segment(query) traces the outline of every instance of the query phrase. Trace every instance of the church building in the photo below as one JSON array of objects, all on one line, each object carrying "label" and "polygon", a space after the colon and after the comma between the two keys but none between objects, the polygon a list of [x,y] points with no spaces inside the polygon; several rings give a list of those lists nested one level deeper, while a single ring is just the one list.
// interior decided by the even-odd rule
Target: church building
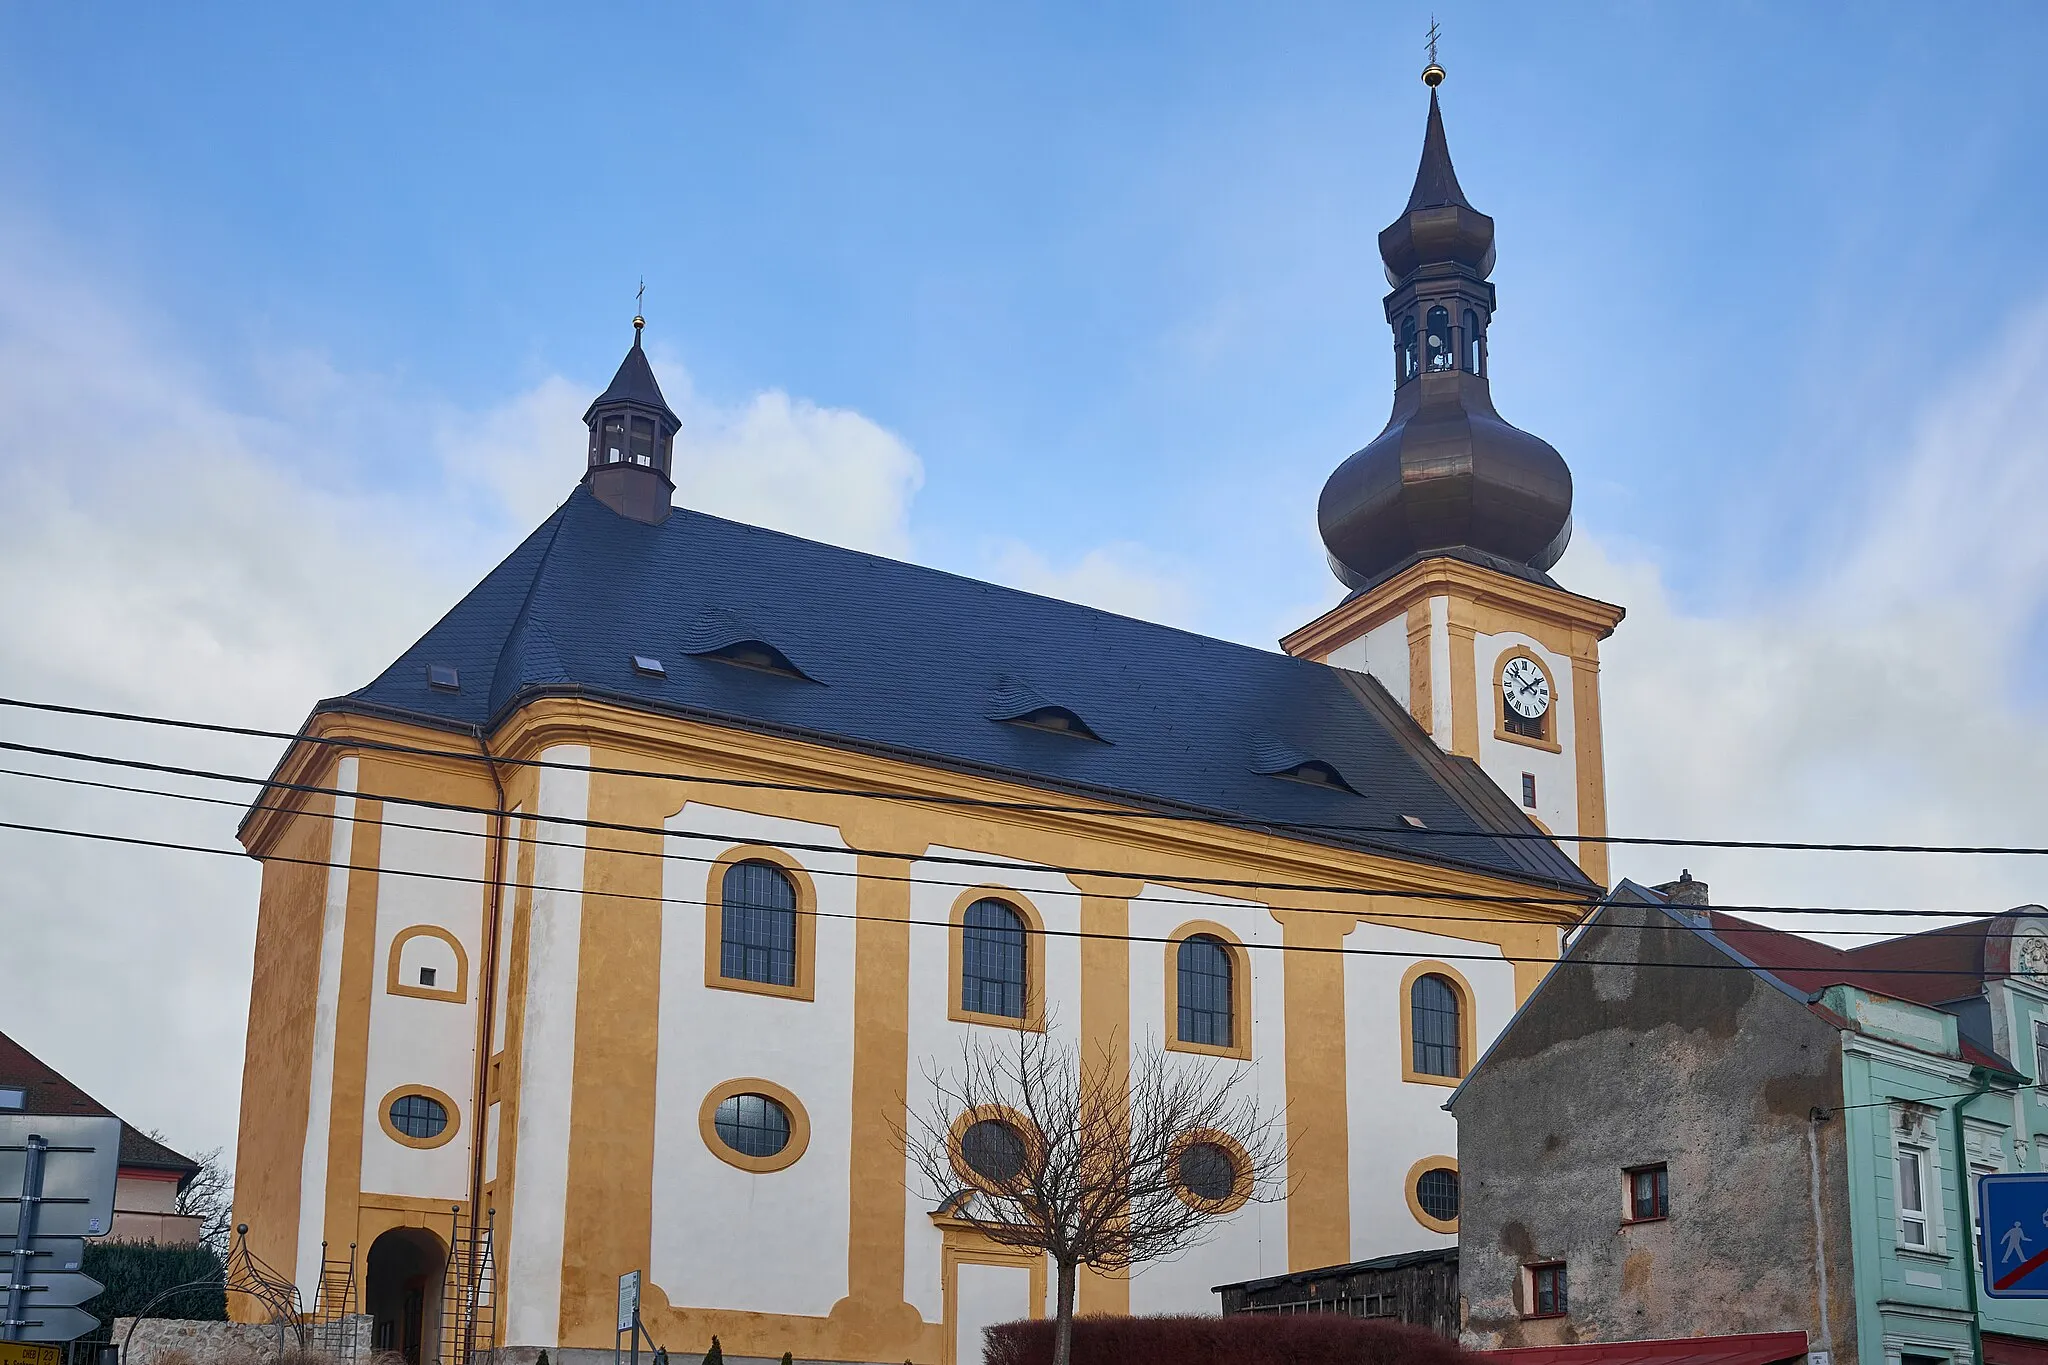
[{"label": "church building", "polygon": [[[1382,234],[1394,401],[1387,428],[1330,475],[1317,516],[1345,600],[1267,652],[672,506],[672,444],[679,428],[636,333],[614,380],[586,411],[585,469],[562,505],[384,672],[354,693],[318,702],[239,834],[263,868],[239,1146],[236,1214],[257,1254],[295,1280],[310,1314],[370,1313],[374,1341],[422,1365],[501,1346],[579,1362],[613,1346],[619,1276],[642,1272],[641,1314],[654,1341],[696,1354],[717,1334],[727,1357],[953,1365],[979,1359],[981,1326],[1049,1310],[1048,1266],[964,1227],[913,1180],[898,1133],[964,1041],[1034,1028],[1121,1059],[1163,1048],[1174,1066],[1246,1070],[1265,1109],[1285,1116],[1287,1198],[1271,1204],[1189,1190],[1215,1206],[1213,1235],[1177,1260],[1080,1280],[1081,1312],[1214,1312],[1212,1285],[1455,1243],[1459,1202],[1455,1129],[1444,1100],[1537,982],[1607,879],[1605,833],[1598,648],[1623,615],[1548,576],[1570,536],[1571,477],[1558,451],[1497,415],[1489,391],[1495,224],[1468,202],[1452,168],[1432,69],[1422,161],[1407,206]],[[960,1125],[963,1173],[1016,1137]]]}]

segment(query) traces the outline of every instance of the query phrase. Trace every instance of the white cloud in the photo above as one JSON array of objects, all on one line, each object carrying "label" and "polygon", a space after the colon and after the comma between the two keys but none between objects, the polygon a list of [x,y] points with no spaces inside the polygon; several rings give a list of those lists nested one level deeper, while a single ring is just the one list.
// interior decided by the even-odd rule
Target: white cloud
[{"label": "white cloud", "polygon": [[1141,545],[1119,543],[1093,548],[1062,567],[1021,541],[1004,541],[994,548],[989,573],[994,580],[1025,591],[1083,604],[1132,617],[1193,629],[1198,612],[1187,573]]},{"label": "white cloud", "polygon": [[[2048,607],[2048,539],[2037,527],[2048,498],[2048,308],[2020,317],[1980,368],[1933,401],[1897,451],[1876,453],[1861,500],[1861,527],[1829,570],[1806,584],[1787,584],[1777,605],[1739,617],[1705,617],[1680,610],[1651,566],[1619,561],[1589,537],[1560,571],[1572,588],[1627,605],[1630,614],[1604,652],[1602,680],[1614,832],[1853,842],[2041,845],[2048,823],[2048,722],[2014,699],[2027,626]],[[1684,865],[1712,882],[1719,902],[1947,908],[1978,914],[2048,898],[2048,861],[2043,858],[1769,853],[1617,849],[1617,871],[1663,881]]]},{"label": "white cloud", "polygon": [[[582,467],[581,412],[592,386],[552,377],[480,414],[404,393],[377,376],[348,376],[309,352],[255,358],[252,405],[224,401],[173,338],[151,334],[147,320],[111,309],[48,249],[1,227],[0,305],[0,694],[292,730],[316,700],[365,684],[571,490]],[[191,1149],[233,1143],[257,895],[256,867],[244,860],[91,844],[0,830],[0,941],[8,961],[9,1032],[133,1121]],[[767,392],[729,409],[694,393],[679,365],[663,366],[686,426],[677,454],[692,505],[834,541],[901,555],[921,465],[905,444],[862,415]],[[230,849],[238,810],[0,777],[0,820],[104,830]],[[266,772],[279,746],[0,709],[0,738],[245,773]],[[246,797],[248,790],[1,753],[0,765]],[[422,462],[396,471],[389,462],[394,440],[420,441]]]}]

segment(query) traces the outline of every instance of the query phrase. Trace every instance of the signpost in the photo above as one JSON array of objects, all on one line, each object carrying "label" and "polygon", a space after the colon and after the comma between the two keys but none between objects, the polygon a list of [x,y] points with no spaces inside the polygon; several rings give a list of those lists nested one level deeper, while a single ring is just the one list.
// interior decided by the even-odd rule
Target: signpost
[{"label": "signpost", "polygon": [[1983,1242],[1983,1263],[1980,1269],[1983,1294],[1994,1299],[2048,1299],[2048,1173],[1992,1173],[1978,1177],[1978,1220]]},{"label": "signpost", "polygon": [[639,1365],[641,1340],[644,1336],[653,1352],[655,1365],[667,1365],[667,1352],[656,1345],[641,1323],[639,1308],[642,1273],[636,1269],[620,1276],[618,1281],[617,1324],[615,1338],[614,1365],[619,1365],[621,1353],[620,1339],[630,1334],[630,1360],[633,1365]]},{"label": "signpost", "polygon": [[[111,1229],[121,1133],[120,1119],[108,1117],[0,1115],[0,1227],[12,1211],[13,1232],[0,1241],[0,1265],[4,1265],[4,1296],[0,1296],[0,1347],[17,1356],[16,1342],[67,1342],[99,1326],[98,1320],[77,1306],[100,1293],[103,1286],[81,1272],[84,1236],[103,1235]],[[37,1365],[36,1360],[0,1358],[0,1365]]]}]

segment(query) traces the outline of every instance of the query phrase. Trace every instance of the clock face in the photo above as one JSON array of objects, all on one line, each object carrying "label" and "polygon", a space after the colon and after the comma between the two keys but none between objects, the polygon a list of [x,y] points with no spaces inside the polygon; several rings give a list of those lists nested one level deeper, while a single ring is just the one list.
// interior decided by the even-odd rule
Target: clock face
[{"label": "clock face", "polygon": [[1551,701],[1549,681],[1540,667],[1528,657],[1517,656],[1508,660],[1501,671],[1501,685],[1506,706],[1527,719],[1539,718],[1547,712]]}]

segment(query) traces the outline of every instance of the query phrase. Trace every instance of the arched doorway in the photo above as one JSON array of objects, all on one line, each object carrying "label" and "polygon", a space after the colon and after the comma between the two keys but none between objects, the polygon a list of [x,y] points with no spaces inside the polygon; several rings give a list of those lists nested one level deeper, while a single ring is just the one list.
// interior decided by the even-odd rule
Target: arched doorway
[{"label": "arched doorway", "polygon": [[372,1345],[376,1350],[398,1352],[411,1365],[438,1365],[441,1294],[446,1257],[444,1243],[431,1232],[418,1228],[395,1228],[380,1235],[369,1248],[364,1285],[364,1311],[372,1317]]}]

